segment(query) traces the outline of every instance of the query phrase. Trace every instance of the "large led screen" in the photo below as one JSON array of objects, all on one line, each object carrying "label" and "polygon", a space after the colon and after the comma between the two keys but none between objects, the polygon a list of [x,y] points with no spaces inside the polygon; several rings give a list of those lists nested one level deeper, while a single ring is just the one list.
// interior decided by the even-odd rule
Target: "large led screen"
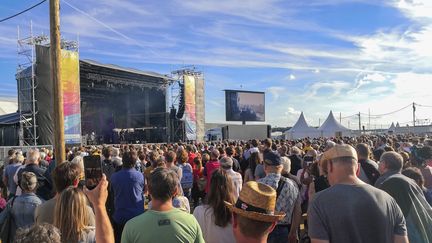
[{"label": "large led screen", "polygon": [[265,121],[265,93],[263,92],[244,91],[232,90],[225,90],[226,106],[226,121],[258,121],[262,122]]}]

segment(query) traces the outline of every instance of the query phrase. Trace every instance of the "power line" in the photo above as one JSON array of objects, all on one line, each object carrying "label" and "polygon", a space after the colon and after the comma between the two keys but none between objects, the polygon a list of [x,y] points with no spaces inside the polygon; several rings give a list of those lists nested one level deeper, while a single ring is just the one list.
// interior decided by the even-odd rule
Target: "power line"
[{"label": "power line", "polygon": [[67,1],[66,0],[62,0],[62,2],[69,6],[69,7],[82,14],[86,16],[97,23],[103,26],[112,32],[121,37],[127,40],[133,44],[140,47],[144,48],[148,51],[156,56],[158,56],[156,52],[152,50],[150,46],[146,45],[144,45],[136,40],[124,34],[110,26],[102,21],[101,21],[89,14],[83,10],[73,5]]},{"label": "power line", "polygon": [[8,20],[24,13],[40,5],[46,1],[47,0],[42,0],[42,1],[22,11],[18,13],[13,15],[0,20],[0,23]]},{"label": "power line", "polygon": [[[375,118],[389,115],[396,113],[405,109],[412,106],[412,103],[409,104],[399,109],[391,112],[380,114],[370,114],[371,117],[377,117]],[[363,113],[360,114],[364,115],[369,116],[369,114]]]},{"label": "power line", "polygon": [[416,103],[415,103],[417,106],[424,107],[432,108],[432,105],[424,105]]}]

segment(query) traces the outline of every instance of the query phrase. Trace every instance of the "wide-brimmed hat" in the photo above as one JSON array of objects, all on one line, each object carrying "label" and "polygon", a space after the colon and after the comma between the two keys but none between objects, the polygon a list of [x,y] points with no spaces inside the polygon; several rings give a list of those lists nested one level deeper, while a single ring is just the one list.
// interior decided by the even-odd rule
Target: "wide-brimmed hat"
[{"label": "wide-brimmed hat", "polygon": [[238,199],[235,205],[225,201],[225,203],[230,210],[231,211],[239,215],[253,220],[267,222],[276,222],[283,219],[285,217],[285,213],[279,212],[275,212],[276,198],[276,191],[271,187],[264,184],[253,181],[248,181],[243,187],[241,191]]}]

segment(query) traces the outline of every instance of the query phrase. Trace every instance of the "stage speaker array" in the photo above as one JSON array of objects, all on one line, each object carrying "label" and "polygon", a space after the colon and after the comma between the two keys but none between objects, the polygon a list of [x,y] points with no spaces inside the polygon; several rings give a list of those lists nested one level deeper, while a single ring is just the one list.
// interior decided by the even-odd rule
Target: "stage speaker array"
[{"label": "stage speaker array", "polygon": [[180,88],[179,106],[176,117],[178,118],[176,119],[182,119],[184,115],[185,109],[185,91],[184,84],[179,84]]}]

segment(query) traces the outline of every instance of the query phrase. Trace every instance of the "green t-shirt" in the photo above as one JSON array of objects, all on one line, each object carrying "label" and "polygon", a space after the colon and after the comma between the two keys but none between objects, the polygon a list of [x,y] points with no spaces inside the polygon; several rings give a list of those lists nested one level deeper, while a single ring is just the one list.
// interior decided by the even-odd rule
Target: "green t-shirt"
[{"label": "green t-shirt", "polygon": [[200,226],[193,215],[180,211],[179,209],[173,208],[172,210],[164,212],[149,210],[142,214],[128,221],[123,230],[121,242],[124,243],[159,242],[182,242],[187,243],[191,242],[200,243],[205,243]]}]

